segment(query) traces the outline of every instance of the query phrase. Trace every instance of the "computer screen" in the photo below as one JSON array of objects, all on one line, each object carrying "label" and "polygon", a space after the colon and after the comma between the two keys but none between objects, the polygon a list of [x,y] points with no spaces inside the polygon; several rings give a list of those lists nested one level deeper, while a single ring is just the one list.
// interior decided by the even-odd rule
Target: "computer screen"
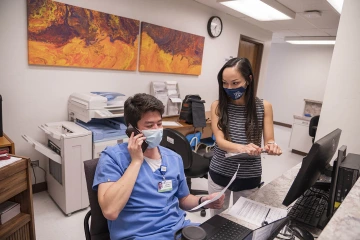
[{"label": "computer screen", "polygon": [[302,165],[294,181],[283,202],[283,205],[288,206],[304,193],[308,189],[315,184],[321,173],[325,169],[326,165],[330,162],[335,153],[337,149],[341,133],[341,129],[337,129],[315,142],[312,146],[307,156],[303,160]]},{"label": "computer screen", "polygon": [[343,146],[339,148],[337,157],[333,164],[331,180],[330,192],[329,197],[329,202],[327,210],[327,217],[331,217],[334,213],[336,188],[337,181],[339,169],[339,167],[346,157],[346,152],[347,148],[344,144]]}]

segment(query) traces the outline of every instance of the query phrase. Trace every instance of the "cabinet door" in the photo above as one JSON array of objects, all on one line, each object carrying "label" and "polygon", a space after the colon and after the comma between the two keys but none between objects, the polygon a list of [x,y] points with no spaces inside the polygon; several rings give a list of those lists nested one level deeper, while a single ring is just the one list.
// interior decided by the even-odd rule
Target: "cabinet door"
[{"label": "cabinet door", "polygon": [[312,139],[309,135],[309,133],[308,126],[306,126],[294,123],[292,129],[292,131],[290,143],[290,148],[296,150],[306,153],[308,153],[312,145]]}]

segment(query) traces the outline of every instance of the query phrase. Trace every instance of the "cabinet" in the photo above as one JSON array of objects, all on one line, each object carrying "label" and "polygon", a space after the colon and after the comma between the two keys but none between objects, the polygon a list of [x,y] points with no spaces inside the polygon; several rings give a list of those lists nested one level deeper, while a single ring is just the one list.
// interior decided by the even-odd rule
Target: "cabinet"
[{"label": "cabinet", "polygon": [[9,153],[11,154],[15,154],[15,147],[13,142],[9,137],[8,138],[6,134],[3,134],[3,137],[0,137],[0,148],[7,148],[9,149]]},{"label": "cabinet", "polygon": [[294,118],[294,122],[293,123],[291,136],[290,140],[289,147],[293,150],[307,154],[309,151],[312,145],[312,139],[309,135],[309,125],[310,121],[306,119],[300,119]]},{"label": "cabinet", "polygon": [[2,225],[0,225],[0,240],[35,240],[34,215],[33,211],[32,190],[30,175],[30,159],[24,158],[9,165],[0,168],[0,204],[8,200],[16,202],[20,204],[21,213],[9,221]]}]

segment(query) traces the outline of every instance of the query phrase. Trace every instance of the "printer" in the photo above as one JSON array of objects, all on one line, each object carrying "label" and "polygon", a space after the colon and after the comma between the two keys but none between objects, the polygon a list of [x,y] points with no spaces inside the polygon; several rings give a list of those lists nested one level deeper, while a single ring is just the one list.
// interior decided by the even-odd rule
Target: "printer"
[{"label": "printer", "polygon": [[112,146],[122,142],[128,138],[125,132],[126,128],[123,117],[124,113],[124,103],[126,99],[125,95],[117,92],[91,92],[87,93],[74,93],[70,95],[68,102],[68,120],[74,122],[78,125],[92,132],[92,158],[96,158],[100,157],[100,153],[108,146]]},{"label": "printer", "polygon": [[54,201],[65,214],[69,216],[73,212],[89,207],[89,202],[84,171],[83,162],[92,158],[92,135],[91,131],[85,129],[72,122],[67,121],[44,124],[38,127],[46,134],[46,145],[43,144],[26,135],[21,136],[39,152],[49,158],[46,170],[46,178],[49,194]]}]

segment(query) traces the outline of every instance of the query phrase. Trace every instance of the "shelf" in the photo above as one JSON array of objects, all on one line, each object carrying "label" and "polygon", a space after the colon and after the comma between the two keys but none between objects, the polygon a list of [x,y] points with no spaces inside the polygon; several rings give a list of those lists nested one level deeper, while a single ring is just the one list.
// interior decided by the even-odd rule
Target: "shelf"
[{"label": "shelf", "polygon": [[30,214],[20,213],[12,219],[2,225],[0,225],[0,239],[4,239],[6,238],[15,232],[19,229],[26,224],[30,222],[31,218]]}]

